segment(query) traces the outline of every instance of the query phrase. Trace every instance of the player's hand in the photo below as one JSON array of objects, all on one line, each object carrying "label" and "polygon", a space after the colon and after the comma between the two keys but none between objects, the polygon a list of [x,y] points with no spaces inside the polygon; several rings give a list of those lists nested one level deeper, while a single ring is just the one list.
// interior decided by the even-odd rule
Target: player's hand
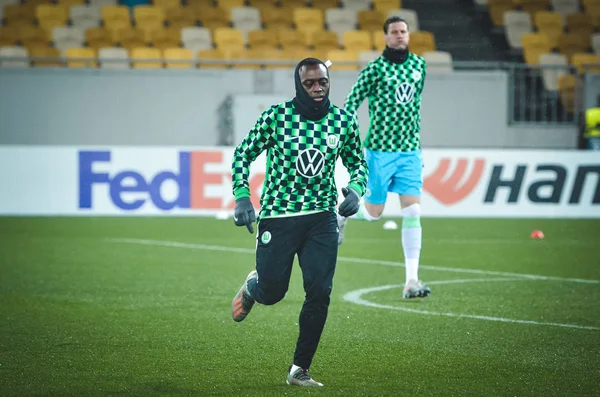
[{"label": "player's hand", "polygon": [[252,234],[254,233],[252,223],[256,221],[255,211],[249,197],[244,197],[236,200],[236,206],[234,212],[234,221],[236,226],[246,226],[249,232]]},{"label": "player's hand", "polygon": [[344,217],[349,217],[357,213],[359,208],[360,202],[360,197],[358,193],[354,190],[350,188],[342,188],[342,194],[344,195],[345,199],[340,205],[338,209],[339,214]]}]

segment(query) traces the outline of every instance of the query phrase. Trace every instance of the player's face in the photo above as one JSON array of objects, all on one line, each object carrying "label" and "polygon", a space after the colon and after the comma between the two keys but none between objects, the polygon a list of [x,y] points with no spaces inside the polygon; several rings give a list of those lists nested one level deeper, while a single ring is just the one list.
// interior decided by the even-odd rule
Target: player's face
[{"label": "player's face", "polygon": [[302,85],[308,94],[316,101],[322,101],[329,91],[329,80],[327,75],[327,71],[324,65],[318,64],[320,65],[308,65],[304,66],[299,70],[300,80]]},{"label": "player's face", "polygon": [[388,47],[399,50],[404,50],[408,48],[409,42],[410,33],[409,33],[407,24],[403,22],[394,22],[389,25],[387,33],[384,35],[385,41]]}]

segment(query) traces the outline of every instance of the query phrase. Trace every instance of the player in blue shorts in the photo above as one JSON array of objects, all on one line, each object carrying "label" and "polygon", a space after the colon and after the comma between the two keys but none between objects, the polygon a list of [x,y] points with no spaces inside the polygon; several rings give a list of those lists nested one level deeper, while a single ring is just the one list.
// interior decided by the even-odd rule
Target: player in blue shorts
[{"label": "player in blue shorts", "polygon": [[[419,280],[418,272],[422,235],[420,220],[421,211],[420,202],[422,187],[422,162],[420,144],[420,114],[421,96],[426,75],[426,64],[425,60],[409,51],[409,27],[406,21],[398,17],[389,17],[383,27],[386,47],[381,56],[369,63],[362,71],[347,98],[344,106],[347,111],[355,114],[364,99],[368,98],[370,121],[369,129],[365,142],[365,155],[369,171],[366,193],[357,214],[352,217],[361,220],[374,221],[380,218],[384,209],[388,192],[398,193],[402,208],[402,240],[406,269],[405,287],[402,296],[407,299],[428,296],[432,291]],[[339,237],[339,245],[343,240],[347,219],[338,215]],[[355,194],[351,190],[343,193]]]}]

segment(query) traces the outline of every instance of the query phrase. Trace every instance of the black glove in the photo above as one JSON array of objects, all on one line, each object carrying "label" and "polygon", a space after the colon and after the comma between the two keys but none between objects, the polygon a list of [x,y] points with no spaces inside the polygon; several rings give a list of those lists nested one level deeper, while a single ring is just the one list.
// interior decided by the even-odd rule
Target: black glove
[{"label": "black glove", "polygon": [[236,206],[234,212],[234,221],[236,226],[246,226],[251,234],[254,233],[252,223],[256,221],[255,211],[249,197],[244,197],[236,200]]},{"label": "black glove", "polygon": [[359,209],[360,201],[360,197],[358,193],[354,190],[350,188],[342,188],[342,192],[345,198],[345,199],[340,205],[338,209],[339,214],[344,217],[349,217],[357,213]]}]

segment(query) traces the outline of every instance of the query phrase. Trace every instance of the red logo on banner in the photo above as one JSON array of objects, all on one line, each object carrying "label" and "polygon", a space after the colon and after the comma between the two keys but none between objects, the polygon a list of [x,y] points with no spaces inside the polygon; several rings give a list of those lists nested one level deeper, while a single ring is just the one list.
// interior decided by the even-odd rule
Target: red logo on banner
[{"label": "red logo on banner", "polygon": [[467,171],[469,160],[464,158],[459,158],[456,167],[448,174],[452,160],[448,158],[442,158],[435,171],[431,174],[424,178],[424,189],[427,191],[441,203],[447,205],[453,205],[465,199],[473,191],[480,179],[484,169],[485,163],[484,159],[476,159],[470,173],[464,182],[460,184],[464,178]]}]

